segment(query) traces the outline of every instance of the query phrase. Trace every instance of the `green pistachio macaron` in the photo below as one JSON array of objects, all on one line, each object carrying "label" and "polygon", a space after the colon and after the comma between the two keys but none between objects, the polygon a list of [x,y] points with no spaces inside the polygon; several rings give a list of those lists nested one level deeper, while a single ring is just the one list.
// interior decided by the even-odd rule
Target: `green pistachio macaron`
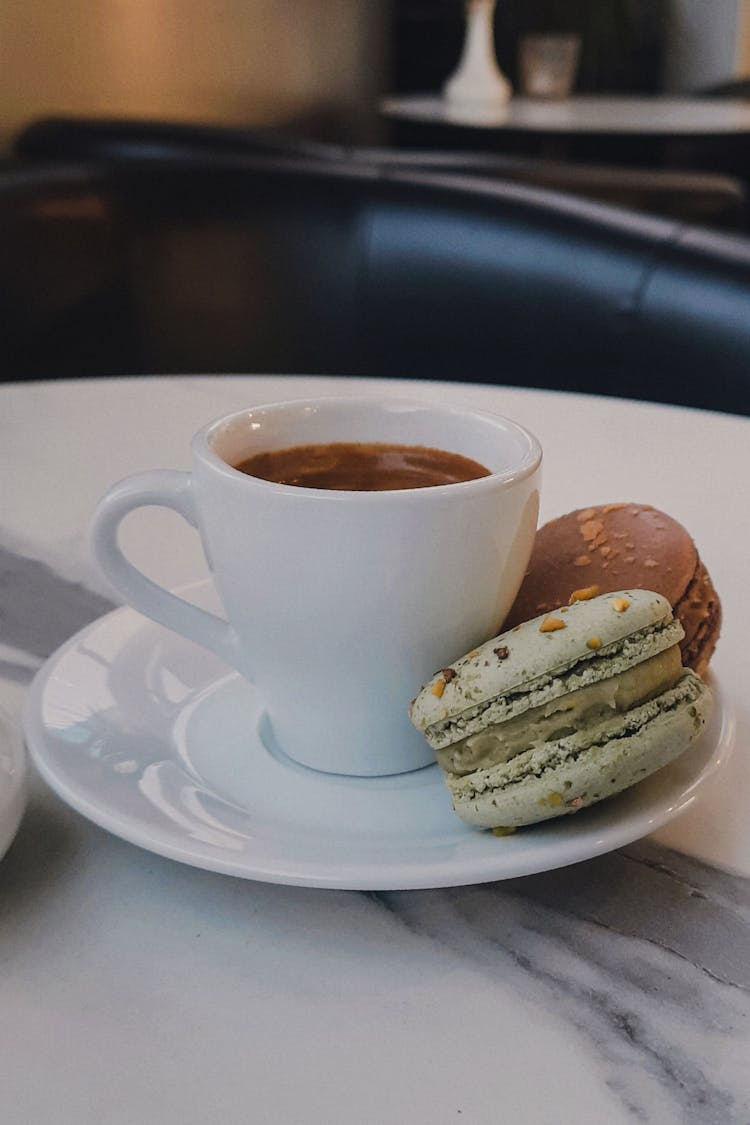
[{"label": "green pistachio macaron", "polygon": [[436,674],[411,703],[410,718],[432,746],[443,769],[456,813],[467,823],[486,828],[512,828],[571,813],[632,786],[674,759],[696,739],[711,715],[711,692],[698,676],[682,667],[679,645],[684,633],[665,598],[651,591],[627,590],[596,597],[590,589],[569,606],[514,627]]}]

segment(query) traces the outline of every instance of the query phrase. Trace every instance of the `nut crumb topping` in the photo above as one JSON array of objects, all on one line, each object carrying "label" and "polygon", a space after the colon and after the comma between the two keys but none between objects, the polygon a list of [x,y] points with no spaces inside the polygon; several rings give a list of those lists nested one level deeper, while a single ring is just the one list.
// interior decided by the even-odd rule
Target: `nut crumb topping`
[{"label": "nut crumb topping", "polygon": [[596,516],[596,508],[588,508],[580,512],[579,512],[576,518],[579,523],[582,523],[592,519]]},{"label": "nut crumb topping", "polygon": [[577,601],[584,601],[589,600],[597,596],[600,591],[600,587],[596,584],[587,587],[575,590],[571,594],[569,600],[570,605]]},{"label": "nut crumb topping", "polygon": [[611,602],[613,608],[618,612],[622,612],[626,611],[630,604],[629,600],[624,598],[614,598]]},{"label": "nut crumb topping", "polygon": [[498,659],[502,661],[508,658],[510,651],[507,646],[500,646],[493,650]]},{"label": "nut crumb topping", "polygon": [[457,674],[455,670],[451,668],[446,668],[440,670],[439,674],[443,676],[444,681],[446,684],[451,682],[455,678]]},{"label": "nut crumb topping", "polygon": [[590,565],[591,561],[590,556],[584,554],[577,557],[574,561],[574,565],[577,567],[584,567]]},{"label": "nut crumb topping", "polygon": [[590,519],[580,525],[580,532],[583,538],[588,542],[596,540],[604,530],[604,525],[600,520]]},{"label": "nut crumb topping", "polygon": [[564,622],[559,618],[548,616],[542,622],[539,628],[540,633],[548,633],[560,630],[566,627]]},{"label": "nut crumb topping", "polygon": [[440,679],[435,682],[430,689],[432,694],[437,698],[443,697],[442,696],[446,685],[444,680]]},{"label": "nut crumb topping", "polygon": [[593,636],[587,640],[586,644],[588,648],[592,650],[596,650],[600,648],[602,642],[598,636]]}]

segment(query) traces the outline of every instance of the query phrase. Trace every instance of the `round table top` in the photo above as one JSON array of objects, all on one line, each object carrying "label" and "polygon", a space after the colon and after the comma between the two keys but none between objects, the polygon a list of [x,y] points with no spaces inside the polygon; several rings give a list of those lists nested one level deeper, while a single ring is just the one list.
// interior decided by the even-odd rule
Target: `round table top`
[{"label": "round table top", "polygon": [[750,133],[750,101],[735,99],[650,96],[574,96],[557,102],[514,95],[506,106],[484,108],[452,105],[439,95],[387,96],[381,103],[381,112],[387,117],[415,122],[482,129],[567,134],[579,133],[640,134],[682,136]]},{"label": "round table top", "polygon": [[[76,814],[34,776],[25,820],[0,866],[0,981],[3,1120],[48,1125],[201,1125],[208,1121],[262,1125],[404,1125],[492,1124],[505,1114],[526,1125],[548,1125],[550,1114],[582,1125],[750,1120],[746,1030],[750,1005],[750,818],[746,813],[750,785],[746,563],[750,553],[750,512],[744,498],[750,465],[750,419],[642,403],[503,387],[287,377],[203,377],[8,384],[0,386],[0,469],[4,483],[0,549],[0,707],[18,717],[33,672],[67,637],[111,608],[111,595],[89,558],[85,534],[95,502],[116,479],[141,469],[189,466],[188,439],[204,421],[254,403],[319,394],[385,393],[489,409],[512,416],[538,434],[545,451],[542,520],[577,507],[622,499],[651,502],[689,527],[723,600],[726,621],[713,667],[738,720],[738,746],[729,764],[708,783],[691,808],[657,836],[568,868],[505,882],[440,890],[361,893],[256,883],[200,870],[125,843]],[[157,581],[176,586],[206,574],[196,533],[169,513],[145,511],[123,526],[124,549]]]}]

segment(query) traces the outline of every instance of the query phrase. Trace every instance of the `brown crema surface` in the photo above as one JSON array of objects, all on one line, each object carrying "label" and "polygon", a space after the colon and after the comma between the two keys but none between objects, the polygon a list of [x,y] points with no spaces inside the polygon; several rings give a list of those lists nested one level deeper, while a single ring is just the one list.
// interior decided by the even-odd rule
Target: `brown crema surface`
[{"label": "brown crema surface", "polygon": [[298,446],[261,453],[246,459],[234,466],[240,471],[260,479],[300,487],[353,491],[380,491],[432,487],[476,479],[490,475],[490,471],[478,462],[459,454],[431,447],[385,443],[356,443],[341,442]]},{"label": "brown crema surface", "polygon": [[573,511],[542,526],[537,533],[527,573],[504,625],[503,630],[568,603],[573,592],[593,588],[600,594],[626,589],[651,589],[667,598],[686,632],[681,647],[683,662],[702,675],[715,647],[721,624],[721,604],[690,535],[676,520],[651,506],[632,503],[615,503]]}]

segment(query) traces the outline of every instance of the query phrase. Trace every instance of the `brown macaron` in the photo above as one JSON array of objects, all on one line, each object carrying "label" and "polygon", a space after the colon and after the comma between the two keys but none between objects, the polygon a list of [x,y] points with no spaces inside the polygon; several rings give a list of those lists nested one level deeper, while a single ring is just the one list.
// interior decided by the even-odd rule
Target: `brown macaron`
[{"label": "brown macaron", "polygon": [[648,505],[629,503],[615,503],[573,511],[542,526],[537,533],[527,573],[504,625],[504,630],[575,600],[628,588],[653,590],[667,598],[686,633],[681,646],[683,663],[701,675],[705,673],[720,633],[722,605],[690,535],[678,521]]}]

